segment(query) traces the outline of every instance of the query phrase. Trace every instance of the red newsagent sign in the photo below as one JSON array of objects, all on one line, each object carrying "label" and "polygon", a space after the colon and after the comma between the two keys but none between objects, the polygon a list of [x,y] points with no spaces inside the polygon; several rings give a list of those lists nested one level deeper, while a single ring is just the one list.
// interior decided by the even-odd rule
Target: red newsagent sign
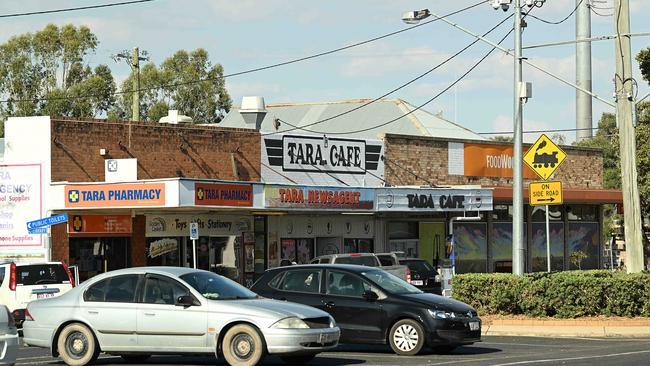
[{"label": "red newsagent sign", "polygon": [[284,186],[268,186],[264,188],[265,194],[265,207],[270,208],[336,209],[361,209],[368,210],[374,208],[374,194],[372,189],[358,188],[352,188],[348,189],[344,188],[297,186],[299,187]]},{"label": "red newsagent sign", "polygon": [[249,184],[231,184],[209,183],[195,183],[195,205],[202,206],[225,206],[248,207],[253,207],[253,187]]}]

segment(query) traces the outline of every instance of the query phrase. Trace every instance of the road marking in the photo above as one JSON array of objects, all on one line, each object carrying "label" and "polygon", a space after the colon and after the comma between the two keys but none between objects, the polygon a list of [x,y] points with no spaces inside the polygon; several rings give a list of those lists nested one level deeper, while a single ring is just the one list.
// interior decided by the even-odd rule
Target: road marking
[{"label": "road marking", "polygon": [[[487,345],[485,344],[494,345],[520,346],[541,347],[567,347],[567,345],[565,344],[559,344],[555,345],[551,344],[537,344],[515,343],[517,344],[502,342],[481,342],[482,345]],[[574,347],[591,348],[594,346],[571,346]]]},{"label": "road marking", "polygon": [[52,356],[36,356],[32,357],[28,357],[18,358],[16,359],[17,361],[24,360],[43,359],[44,358],[52,358]]},{"label": "road marking", "polygon": [[577,357],[563,358],[551,359],[539,360],[521,361],[509,363],[498,364],[492,366],[506,366],[521,365],[543,363],[582,360],[598,358],[611,357],[626,356],[640,354],[645,354],[650,353],[650,350],[639,351],[627,352],[612,354],[598,355]]}]

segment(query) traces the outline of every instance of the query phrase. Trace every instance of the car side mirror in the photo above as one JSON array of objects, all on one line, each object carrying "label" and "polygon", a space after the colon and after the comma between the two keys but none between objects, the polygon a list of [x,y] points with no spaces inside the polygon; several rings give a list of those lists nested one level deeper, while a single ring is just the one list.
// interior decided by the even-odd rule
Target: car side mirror
[{"label": "car side mirror", "polygon": [[365,300],[370,301],[375,301],[379,299],[379,295],[375,292],[371,290],[367,290],[369,291],[364,292],[363,297]]},{"label": "car side mirror", "polygon": [[200,305],[197,300],[195,300],[193,296],[189,295],[178,296],[175,306],[180,306],[187,307]]}]

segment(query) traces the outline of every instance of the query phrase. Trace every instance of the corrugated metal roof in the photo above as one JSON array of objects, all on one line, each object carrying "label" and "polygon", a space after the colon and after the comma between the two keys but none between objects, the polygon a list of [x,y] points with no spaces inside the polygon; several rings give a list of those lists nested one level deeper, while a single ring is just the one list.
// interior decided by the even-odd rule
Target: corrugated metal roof
[{"label": "corrugated metal roof", "polygon": [[[267,105],[268,112],[262,123],[261,132],[291,132],[297,134],[324,134],[373,139],[380,138],[386,133],[419,136],[423,136],[469,140],[487,140],[483,136],[452,122],[423,110],[414,111],[416,107],[400,99],[382,99],[367,105],[372,99],[329,102],[274,104]],[[232,108],[229,114],[217,125],[225,127],[247,128],[245,122],[237,108]],[[280,118],[280,127],[276,129],[273,122],[276,118]]]}]

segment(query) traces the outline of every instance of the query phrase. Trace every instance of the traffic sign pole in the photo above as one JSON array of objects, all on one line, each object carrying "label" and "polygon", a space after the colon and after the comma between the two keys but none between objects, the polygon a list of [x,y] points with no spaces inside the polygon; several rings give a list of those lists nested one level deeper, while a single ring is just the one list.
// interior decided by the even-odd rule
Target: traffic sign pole
[{"label": "traffic sign pole", "polygon": [[192,241],[193,263],[193,268],[196,269],[197,267],[196,253],[197,253],[196,245],[196,241],[199,237],[199,232],[198,223],[194,222],[190,223],[190,237]]},{"label": "traffic sign pole", "polygon": [[551,263],[550,244],[550,234],[549,213],[549,205],[546,205],[546,239],[547,259],[547,272],[551,273]]},{"label": "traffic sign pole", "polygon": [[193,257],[193,268],[195,269],[197,268],[196,257],[196,239],[192,239]]}]

